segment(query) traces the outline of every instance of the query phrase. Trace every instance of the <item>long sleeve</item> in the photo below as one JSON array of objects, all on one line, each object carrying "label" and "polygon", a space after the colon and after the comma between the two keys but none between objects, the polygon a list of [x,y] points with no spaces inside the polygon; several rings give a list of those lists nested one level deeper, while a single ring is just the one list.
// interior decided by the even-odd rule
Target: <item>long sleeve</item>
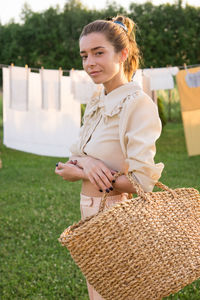
[{"label": "long sleeve", "polygon": [[73,156],[79,155],[77,156],[81,155],[80,148],[81,138],[83,129],[83,125],[79,130],[79,133],[77,138],[71,145],[69,149],[71,153],[71,155],[75,155]]},{"label": "long sleeve", "polygon": [[163,163],[155,164],[154,159],[156,152],[156,148],[155,144],[161,133],[161,122],[158,113],[157,107],[152,100],[144,92],[140,92],[138,96],[135,97],[131,96],[126,100],[120,119],[120,140],[123,152],[125,156],[125,162],[128,167],[128,171],[133,173],[133,174],[146,192],[152,191],[156,182],[157,182],[160,177],[164,167]]}]

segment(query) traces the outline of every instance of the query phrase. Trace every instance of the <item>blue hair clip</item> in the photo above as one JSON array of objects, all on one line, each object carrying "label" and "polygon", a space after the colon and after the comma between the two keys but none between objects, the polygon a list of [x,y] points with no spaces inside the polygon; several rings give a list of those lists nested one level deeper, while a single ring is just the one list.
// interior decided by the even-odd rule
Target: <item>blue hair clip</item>
[{"label": "blue hair clip", "polygon": [[119,24],[127,33],[128,31],[128,30],[126,26],[126,24],[125,26],[122,22],[118,21],[114,21],[114,23]]}]

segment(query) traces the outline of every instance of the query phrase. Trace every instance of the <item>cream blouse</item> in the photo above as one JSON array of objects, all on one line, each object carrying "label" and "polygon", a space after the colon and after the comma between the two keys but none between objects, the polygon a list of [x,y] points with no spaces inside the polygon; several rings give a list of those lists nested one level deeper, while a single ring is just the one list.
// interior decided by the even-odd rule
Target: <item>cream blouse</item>
[{"label": "cream blouse", "polygon": [[80,130],[79,138],[70,148],[72,155],[84,156],[88,155],[101,160],[110,168],[114,170],[124,172],[128,169],[143,187],[145,191],[152,191],[155,184],[160,177],[164,167],[163,163],[155,164],[154,159],[156,151],[155,143],[161,133],[161,122],[158,114],[158,110],[156,105],[148,95],[144,93],[138,84],[134,81],[123,85],[115,89],[106,96],[103,87],[99,94],[91,99],[86,108],[83,121],[83,125]]}]

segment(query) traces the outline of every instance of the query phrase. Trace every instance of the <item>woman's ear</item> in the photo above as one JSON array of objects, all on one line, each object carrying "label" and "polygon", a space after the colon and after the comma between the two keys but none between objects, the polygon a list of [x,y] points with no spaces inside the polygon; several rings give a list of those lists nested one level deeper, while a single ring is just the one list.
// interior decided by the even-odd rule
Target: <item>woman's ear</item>
[{"label": "woman's ear", "polygon": [[121,62],[124,63],[128,57],[128,50],[129,49],[125,48],[121,50]]}]

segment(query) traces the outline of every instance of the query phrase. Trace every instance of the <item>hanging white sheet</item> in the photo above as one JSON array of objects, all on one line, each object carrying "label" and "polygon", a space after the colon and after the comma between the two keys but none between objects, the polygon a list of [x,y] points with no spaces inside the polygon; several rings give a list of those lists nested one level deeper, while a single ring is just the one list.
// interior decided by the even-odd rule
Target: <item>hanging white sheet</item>
[{"label": "hanging white sheet", "polygon": [[151,91],[156,90],[174,89],[174,83],[173,76],[177,71],[176,67],[172,68],[172,67],[170,68],[163,68],[145,69],[143,71],[143,75],[149,78],[150,83],[150,87],[149,87]]},{"label": "hanging white sheet", "polygon": [[77,138],[80,126],[80,119],[81,115],[80,108],[80,104],[75,100],[70,92],[71,84],[71,80],[69,76],[61,76],[61,103],[60,110],[51,109],[45,110],[41,107],[42,100],[41,89],[41,79],[40,74],[30,72],[29,77],[29,111],[19,111],[9,108],[10,86],[10,82],[9,69],[5,68],[3,70],[3,117],[4,143],[6,146],[14,149],[41,155],[60,157],[66,157],[70,155],[69,148],[73,141]]},{"label": "hanging white sheet", "polygon": [[71,91],[77,101],[82,104],[87,104],[89,100],[90,100],[92,96],[99,92],[102,87],[102,85],[100,84],[95,84],[86,72],[82,70],[73,70],[73,68],[70,72],[71,82]]},{"label": "hanging white sheet", "polygon": [[9,98],[9,104],[10,108],[20,111],[24,111],[28,110],[28,86],[30,70],[29,68],[17,67],[13,66],[9,66],[10,89]]},{"label": "hanging white sheet", "polygon": [[41,79],[42,99],[42,108],[45,109],[51,109],[60,110],[61,102],[61,78],[63,73],[62,70],[56,70],[40,69]]},{"label": "hanging white sheet", "polygon": [[177,67],[167,67],[167,70],[172,74],[170,75],[176,76],[179,71],[179,68]]},{"label": "hanging white sheet", "polygon": [[143,87],[143,76],[142,71],[143,70],[140,69],[136,70],[136,71],[134,75],[132,80],[137,82],[142,89]]}]

